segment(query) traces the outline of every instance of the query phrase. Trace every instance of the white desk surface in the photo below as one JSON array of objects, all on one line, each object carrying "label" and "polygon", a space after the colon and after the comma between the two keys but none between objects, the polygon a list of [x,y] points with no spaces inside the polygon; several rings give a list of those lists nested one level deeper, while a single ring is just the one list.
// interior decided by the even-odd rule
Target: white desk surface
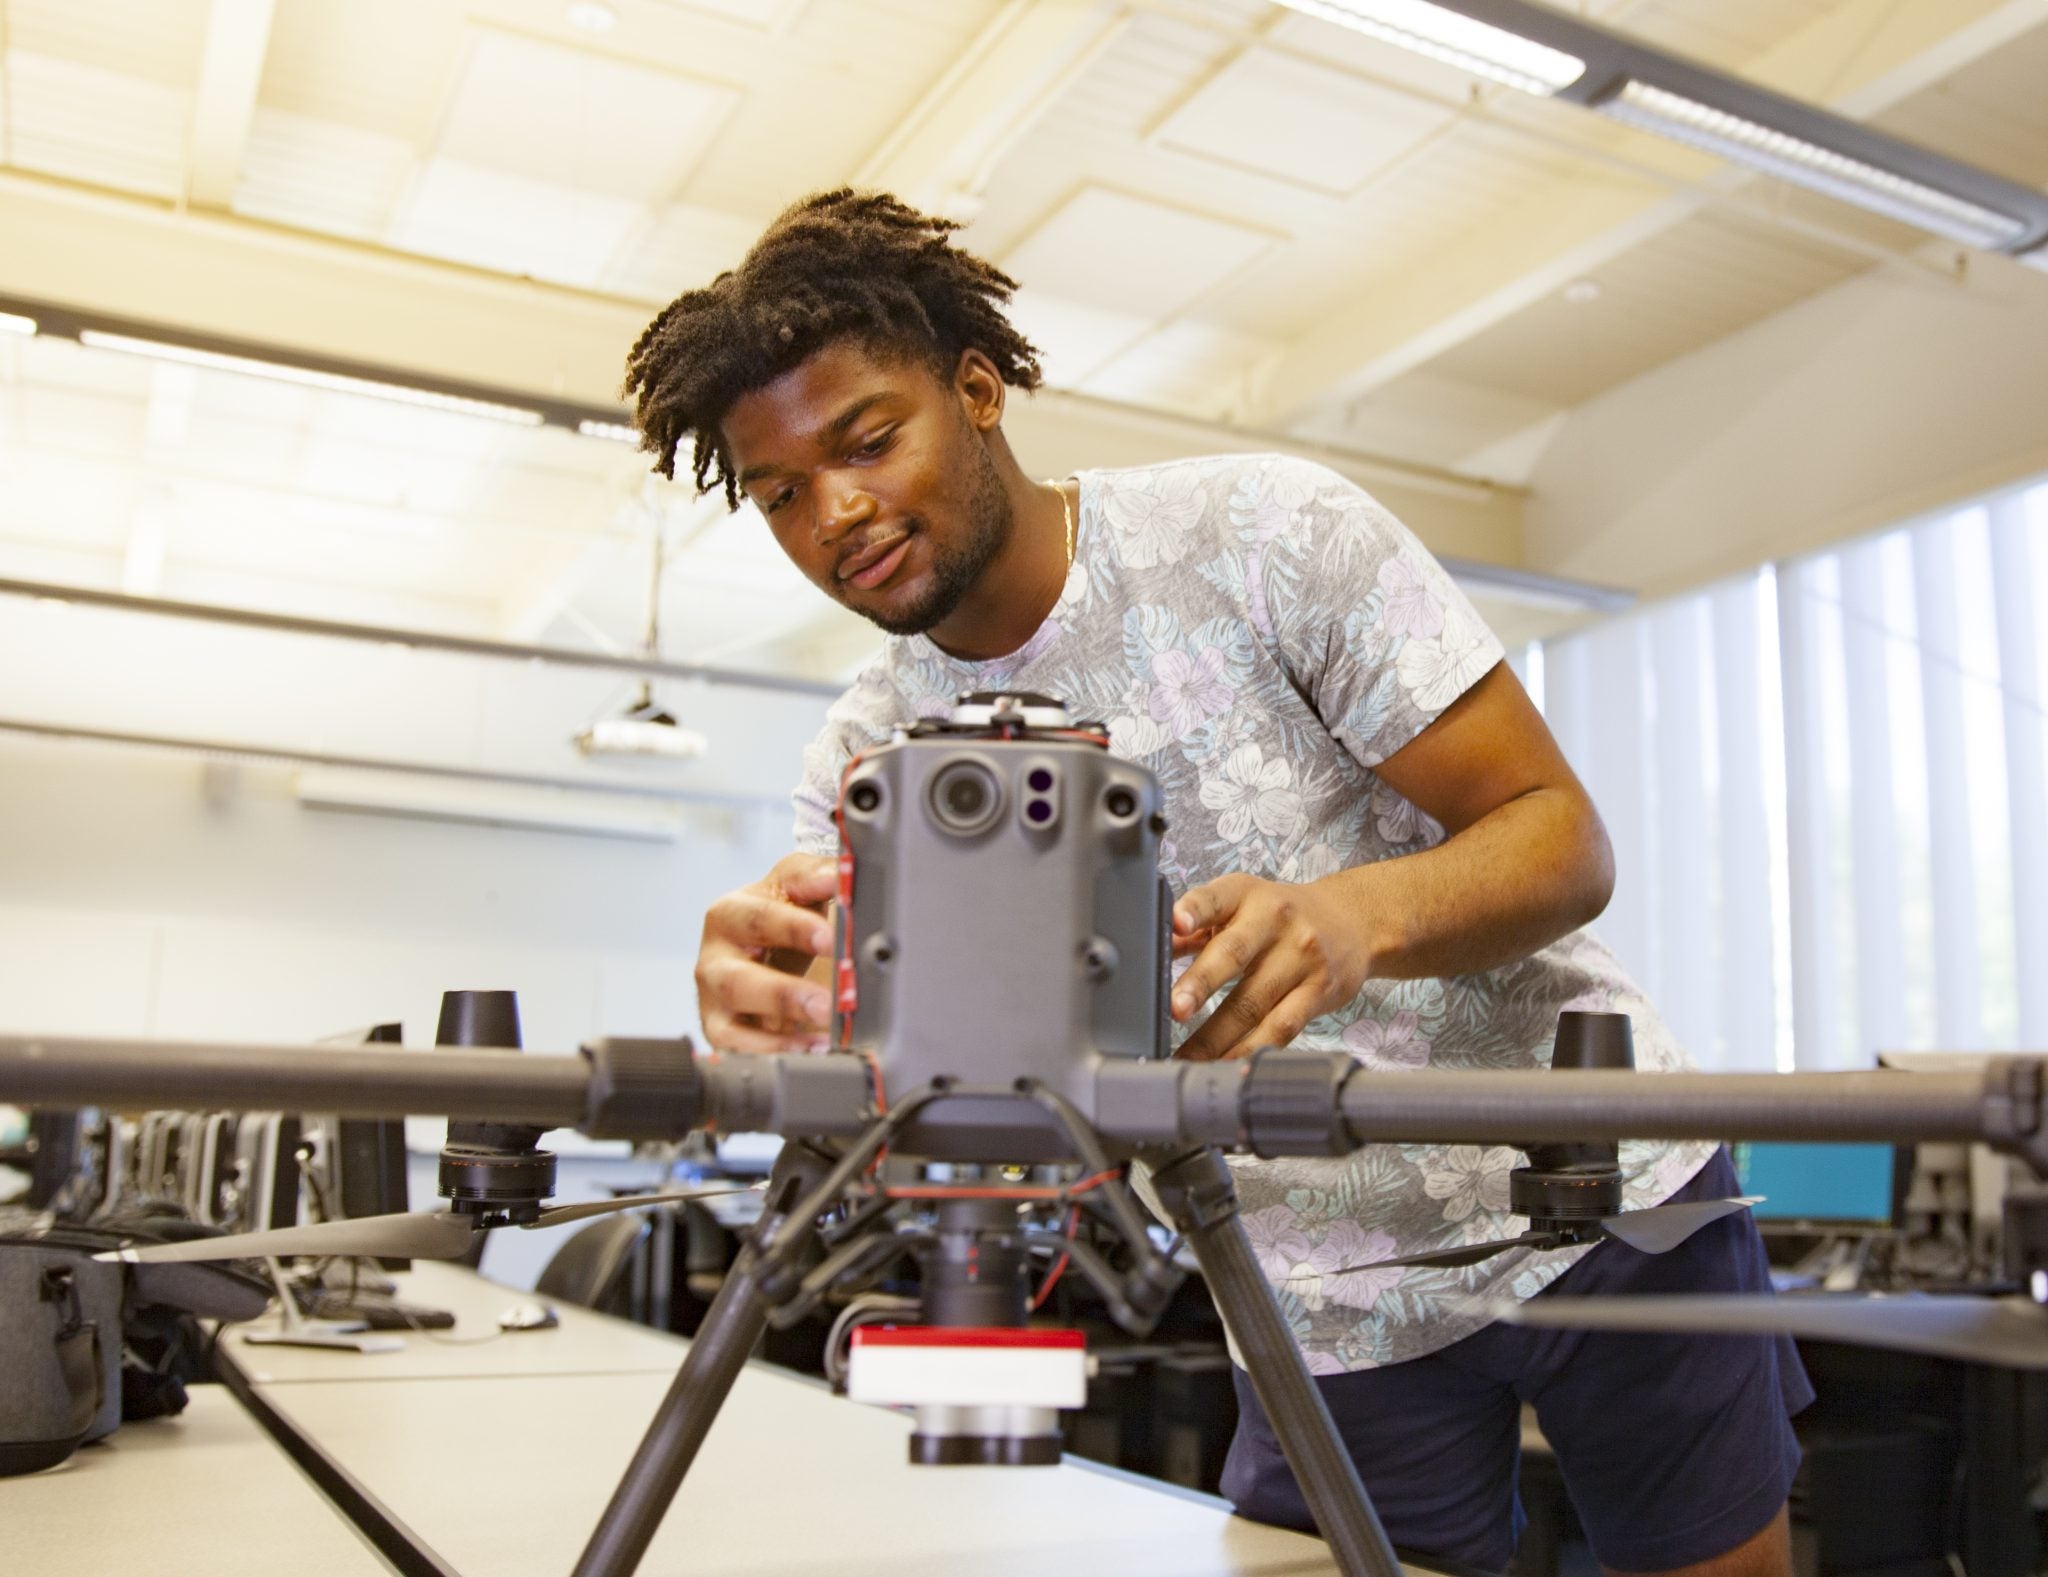
[{"label": "white desk surface", "polygon": [[[743,1371],[640,1569],[644,1577],[1036,1577],[1114,1573],[1122,1577],[1316,1577],[1337,1570],[1320,1540],[1234,1518],[1219,1501],[1070,1460],[1054,1468],[915,1468],[907,1462],[908,1417],[839,1399],[815,1383],[755,1363]],[[462,1348],[410,1336],[407,1353],[379,1356],[222,1344],[282,1420],[355,1481],[422,1545],[464,1577],[560,1577],[572,1568],[688,1346],[680,1339],[565,1306],[560,1327]],[[496,1316],[516,1296],[459,1267],[423,1264],[400,1279],[402,1297],[457,1312],[456,1336],[493,1328]]]},{"label": "white desk surface", "polygon": [[104,1577],[121,1572],[203,1572],[211,1577],[389,1577],[393,1570],[222,1385],[193,1386],[187,1408],[178,1417],[124,1424],[115,1434],[43,1473],[0,1481],[0,1517],[7,1570],[39,1577]]},{"label": "white desk surface", "polygon": [[[396,1332],[406,1343],[403,1351],[376,1354],[249,1344],[241,1327],[229,1327],[220,1344],[221,1353],[256,1384],[432,1378],[654,1372],[673,1375],[685,1348],[671,1335],[494,1283],[463,1266],[421,1260],[409,1271],[395,1274],[399,1298],[410,1305],[448,1310],[458,1318],[454,1329],[440,1332]],[[499,1333],[496,1321],[512,1305],[541,1302],[557,1310],[560,1325],[553,1329]],[[265,1320],[246,1329],[275,1329],[275,1321]]]}]

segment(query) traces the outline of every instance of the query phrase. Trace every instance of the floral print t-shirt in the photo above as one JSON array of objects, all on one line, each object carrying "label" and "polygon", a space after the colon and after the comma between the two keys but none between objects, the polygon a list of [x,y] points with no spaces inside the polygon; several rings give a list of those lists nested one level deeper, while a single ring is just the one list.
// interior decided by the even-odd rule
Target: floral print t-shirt
[{"label": "floral print t-shirt", "polygon": [[[953,660],[921,636],[893,637],[830,711],[795,797],[799,849],[835,853],[832,809],[845,762],[917,718],[944,715],[962,691],[1012,688],[1061,698],[1076,719],[1108,723],[1113,751],[1147,766],[1162,782],[1169,822],[1160,864],[1175,893],[1236,871],[1294,883],[1432,847],[1444,830],[1374,772],[1503,658],[1501,646],[1439,564],[1389,512],[1336,472],[1289,456],[1221,456],[1081,475],[1076,556],[1054,610],[1019,651],[988,663]],[[1249,1236],[1313,1371],[1340,1372],[1422,1357],[1485,1324],[1471,1298],[1533,1295],[1585,1251],[1510,1251],[1466,1269],[1352,1270],[1377,1259],[1515,1235],[1528,1223],[1507,1213],[1509,1171],[1524,1159],[1507,1146],[1377,1145],[1338,1159],[1234,1160],[1234,1172]],[[1558,1012],[1571,1007],[1630,1013],[1639,1068],[1670,1071],[1689,1065],[1670,1033],[1606,948],[1581,930],[1508,967],[1449,979],[1369,982],[1351,1003],[1308,1024],[1294,1046],[1347,1052],[1377,1076],[1424,1068],[1524,1069],[1546,1065]],[[1661,1203],[1705,1163],[1711,1145],[1657,1141],[1622,1147],[1628,1208]]]}]

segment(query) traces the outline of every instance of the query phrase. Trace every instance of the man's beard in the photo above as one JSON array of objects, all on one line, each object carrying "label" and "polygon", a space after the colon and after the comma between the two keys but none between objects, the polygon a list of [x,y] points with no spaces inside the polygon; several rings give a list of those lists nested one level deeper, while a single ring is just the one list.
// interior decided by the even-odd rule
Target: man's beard
[{"label": "man's beard", "polygon": [[991,454],[983,443],[974,440],[970,446],[975,457],[971,489],[966,502],[966,531],[957,544],[943,549],[925,532],[931,552],[929,587],[917,601],[901,611],[887,614],[863,607],[853,609],[891,635],[921,635],[949,617],[1012,537],[1015,513]]}]

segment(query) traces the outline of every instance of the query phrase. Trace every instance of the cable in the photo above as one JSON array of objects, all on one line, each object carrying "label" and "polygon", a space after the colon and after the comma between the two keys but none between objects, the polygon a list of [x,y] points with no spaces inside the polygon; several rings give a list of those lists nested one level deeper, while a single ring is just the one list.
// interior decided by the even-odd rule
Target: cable
[{"label": "cable", "polygon": [[1034,1313],[1043,1305],[1059,1281],[1071,1258],[1071,1244],[1078,1228],[1082,1207],[1077,1204],[1070,1207],[1066,1225],[1062,1235],[1066,1243],[1029,1304],[1029,1310]]},{"label": "cable", "polygon": [[869,1293],[853,1297],[834,1320],[825,1342],[823,1359],[826,1378],[836,1391],[844,1391],[846,1364],[840,1356],[842,1335],[850,1339],[852,1329],[859,1325],[881,1321],[900,1314],[917,1315],[922,1306],[917,1298],[885,1293]]}]

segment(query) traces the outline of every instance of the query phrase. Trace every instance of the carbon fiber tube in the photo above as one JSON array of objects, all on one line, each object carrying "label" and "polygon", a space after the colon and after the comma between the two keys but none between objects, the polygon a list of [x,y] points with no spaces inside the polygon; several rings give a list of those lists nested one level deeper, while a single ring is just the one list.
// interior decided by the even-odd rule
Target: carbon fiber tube
[{"label": "carbon fiber tube", "polygon": [[1560,1142],[1661,1138],[1876,1141],[1996,1139],[2003,1136],[1989,1131],[1988,1081],[1982,1072],[1904,1075],[1888,1072],[1785,1075],[1691,1074],[1537,1070],[1525,1072],[1358,1073],[1345,1083],[1340,1098],[1343,1121],[1355,1143],[1447,1141],[1514,1144],[1537,1138]]},{"label": "carbon fiber tube", "polygon": [[118,1109],[239,1109],[325,1112],[354,1117],[430,1115],[573,1127],[585,1121],[590,1070],[584,1058],[441,1048],[411,1051],[17,1035],[0,1037],[0,1100],[24,1106],[71,1108],[90,1106]]},{"label": "carbon fiber tube", "polygon": [[757,1284],[755,1254],[750,1247],[728,1273],[654,1419],[572,1571],[574,1577],[627,1577],[636,1569],[769,1317],[770,1305]]},{"label": "carbon fiber tube", "polygon": [[1215,1149],[1186,1152],[1155,1166],[1153,1184],[1196,1257],[1213,1298],[1228,1326],[1318,1528],[1346,1577],[1400,1577],[1401,1569],[1367,1493],[1253,1253],[1239,1215],[1229,1169]]},{"label": "carbon fiber tube", "polygon": [[778,1301],[764,1285],[763,1268],[773,1271],[803,1257],[817,1245],[817,1223],[806,1207],[815,1208],[816,1194],[838,1175],[833,1156],[794,1142],[780,1151],[771,1174],[766,1211],[733,1265],[692,1341],[682,1364],[573,1570],[573,1577],[632,1577]]}]

